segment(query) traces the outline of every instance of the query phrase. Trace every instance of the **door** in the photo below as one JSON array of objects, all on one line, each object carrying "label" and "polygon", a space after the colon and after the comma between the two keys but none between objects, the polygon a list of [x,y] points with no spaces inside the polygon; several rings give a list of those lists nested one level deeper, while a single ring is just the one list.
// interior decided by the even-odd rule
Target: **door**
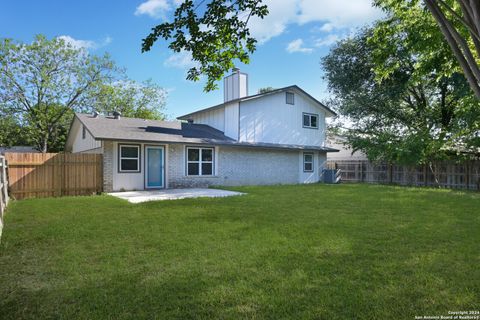
[{"label": "door", "polygon": [[145,146],[145,157],[146,161],[145,170],[145,188],[164,188],[164,147],[152,146]]}]

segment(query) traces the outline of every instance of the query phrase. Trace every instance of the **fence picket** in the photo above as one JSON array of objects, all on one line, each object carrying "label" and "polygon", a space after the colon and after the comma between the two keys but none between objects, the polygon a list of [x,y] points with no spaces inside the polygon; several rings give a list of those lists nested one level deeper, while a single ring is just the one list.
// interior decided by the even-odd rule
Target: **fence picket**
[{"label": "fence picket", "polygon": [[[427,165],[408,167],[410,166],[388,165],[385,163],[373,163],[367,160],[358,160],[354,161],[348,160],[341,160],[337,161],[327,161],[327,167],[341,169],[341,180],[347,182],[387,183],[403,185],[426,186],[438,186],[448,188],[459,189],[480,190],[480,161],[467,161],[459,163],[453,162],[438,162],[433,165],[434,175]],[[435,182],[435,176],[439,179],[438,184]]]},{"label": "fence picket", "polygon": [[[103,183],[99,183],[96,179],[103,180],[102,163],[102,154],[66,154],[48,153],[42,154],[36,153],[7,153],[5,157],[8,163],[8,170],[10,177],[9,181],[10,193],[13,198],[18,199],[46,197],[69,195],[87,195],[102,192]],[[90,177],[98,177],[94,180]]]}]

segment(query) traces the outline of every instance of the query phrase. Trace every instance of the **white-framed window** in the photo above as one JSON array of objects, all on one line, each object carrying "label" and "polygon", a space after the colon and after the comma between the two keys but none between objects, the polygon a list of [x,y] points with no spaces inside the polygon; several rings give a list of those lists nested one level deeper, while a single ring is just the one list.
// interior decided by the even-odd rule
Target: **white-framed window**
[{"label": "white-framed window", "polygon": [[304,113],[303,114],[303,127],[306,128],[318,129],[318,114]]},{"label": "white-framed window", "polygon": [[310,152],[304,152],[303,155],[303,171],[306,172],[313,172],[314,170],[314,154]]},{"label": "white-framed window", "polygon": [[118,171],[122,173],[136,173],[140,172],[140,145],[126,144],[119,144],[118,149]]},{"label": "white-framed window", "polygon": [[294,97],[295,97],[293,92],[286,92],[286,103],[289,104],[294,105]]},{"label": "white-framed window", "polygon": [[82,125],[82,139],[85,139],[86,137],[86,129],[85,125]]},{"label": "white-framed window", "polygon": [[196,147],[187,147],[186,152],[186,172],[187,176],[214,176],[214,148]]}]

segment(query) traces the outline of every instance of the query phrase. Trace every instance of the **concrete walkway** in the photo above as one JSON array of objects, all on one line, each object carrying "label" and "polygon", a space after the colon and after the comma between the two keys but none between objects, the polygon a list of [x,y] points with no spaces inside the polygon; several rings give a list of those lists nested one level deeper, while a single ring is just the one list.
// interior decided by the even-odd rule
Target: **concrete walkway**
[{"label": "concrete walkway", "polygon": [[237,192],[224,190],[215,189],[197,188],[190,188],[186,189],[173,189],[151,190],[138,191],[116,192],[110,193],[108,194],[122,199],[127,200],[132,203],[139,203],[148,201],[167,200],[172,200],[189,198],[208,197],[226,197],[230,196],[243,195],[244,193]]}]

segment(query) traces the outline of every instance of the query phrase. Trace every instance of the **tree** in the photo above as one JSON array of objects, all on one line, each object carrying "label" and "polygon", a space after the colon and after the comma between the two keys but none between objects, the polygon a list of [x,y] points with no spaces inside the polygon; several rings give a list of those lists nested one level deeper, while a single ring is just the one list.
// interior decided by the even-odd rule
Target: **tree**
[{"label": "tree", "polygon": [[124,117],[130,117],[161,120],[165,119],[165,112],[166,91],[159,86],[155,84],[150,80],[140,83],[127,79],[101,85],[98,90],[92,93],[92,106],[99,112],[107,114],[118,110]]},{"label": "tree", "polygon": [[234,67],[234,61],[238,59],[241,63],[248,63],[250,54],[254,52],[256,41],[250,34],[248,24],[250,18],[256,16],[262,18],[268,14],[267,6],[262,5],[262,0],[223,0],[199,1],[185,0],[176,8],[172,22],[165,22],[154,27],[149,35],[142,42],[142,52],[149,51],[159,37],[167,41],[171,40],[168,47],[176,53],[184,51],[190,53],[193,61],[197,62],[198,66],[192,68],[188,71],[187,80],[199,81],[200,74],[207,75],[207,83],[204,89],[210,91],[217,88],[215,81],[221,80],[224,74]]},{"label": "tree", "polygon": [[31,44],[17,43],[9,39],[3,39],[0,43],[0,103],[4,112],[14,117],[23,128],[28,129],[30,139],[40,151],[45,152],[49,149],[49,143],[54,143],[59,134],[65,128],[65,124],[73,112],[87,108],[86,99],[89,92],[109,79],[115,70],[115,66],[108,56],[98,57],[89,55],[86,51],[75,48],[62,39],[56,38],[49,40],[41,35],[37,35]]},{"label": "tree", "polygon": [[0,108],[0,146],[7,147],[11,147],[17,145],[25,145],[25,139],[22,132],[21,127],[13,116],[7,113],[4,113]]},{"label": "tree", "polygon": [[101,112],[119,111],[125,116],[153,119],[164,119],[164,113],[166,92],[151,81],[140,83],[127,79],[108,56],[99,57],[89,54],[86,50],[75,48],[58,37],[50,40],[39,34],[31,44],[17,43],[9,39],[3,39],[0,43],[0,111],[2,130],[0,134],[0,145],[20,144],[34,145],[42,152],[50,151],[55,152],[63,150],[69,128],[75,112],[90,112],[94,110]]},{"label": "tree", "polygon": [[[478,99],[480,99],[480,65],[479,61],[480,57],[480,3],[476,0],[457,0],[458,6],[460,10],[456,9],[453,5],[441,0],[425,0],[426,5],[438,23],[442,32],[443,33],[462,69],[471,87]],[[471,42],[476,51],[476,57],[467,37],[461,34],[462,33],[453,21],[455,18],[462,26],[468,30]],[[452,18],[446,18],[449,14]]]},{"label": "tree", "polygon": [[[173,22],[166,22],[154,27],[149,35],[142,42],[142,52],[149,51],[160,37],[167,41],[171,40],[168,47],[177,53],[184,51],[190,53],[199,66],[193,67],[188,71],[187,79],[197,81],[202,74],[207,76],[206,92],[217,88],[215,81],[220,80],[225,73],[234,67],[234,61],[238,60],[244,63],[248,63],[250,54],[255,51],[256,40],[250,36],[248,22],[251,17],[256,16],[263,18],[269,13],[266,5],[262,5],[262,0],[214,0],[208,1],[202,0],[195,3],[190,0],[184,0],[175,11]],[[425,5],[435,18],[461,67],[475,95],[480,99],[480,5],[477,0],[424,0]],[[419,6],[420,0],[374,0],[375,4],[390,13],[395,14],[409,22],[409,9],[416,10]],[[207,8],[198,13],[204,4]]]},{"label": "tree", "polygon": [[260,88],[258,91],[259,94],[265,93],[276,90],[272,87],[263,87],[264,88]]},{"label": "tree", "polygon": [[[456,146],[467,143],[467,138],[476,135],[473,131],[464,131],[466,123],[472,129],[471,118],[479,120],[478,104],[473,103],[466,79],[458,72],[450,74],[444,70],[450,67],[449,63],[451,54],[447,47],[440,51],[424,56],[422,52],[415,51],[414,39],[421,36],[416,33],[412,34],[395,27],[395,20],[387,20],[373,27],[363,30],[350,39],[339,42],[322,61],[329,89],[334,96],[336,107],[340,114],[351,120],[352,126],[348,133],[348,141],[355,150],[363,150],[371,160],[379,160],[410,165],[423,163],[431,165],[434,161],[447,157]],[[380,82],[376,70],[382,61],[388,71],[388,78],[382,74]],[[423,61],[422,70],[417,70],[417,61]],[[428,60],[432,69],[427,68]],[[396,67],[390,70],[391,65]]]},{"label": "tree", "polygon": [[[424,0],[423,2],[437,23],[444,38],[450,47],[470,86],[478,99],[480,99],[480,5],[478,0]],[[409,24],[413,17],[414,21],[418,15],[417,10],[424,10],[421,4],[420,0],[375,0],[375,4],[383,9],[388,13],[402,20],[405,25]],[[435,39],[435,41],[440,41],[443,39]]]}]

